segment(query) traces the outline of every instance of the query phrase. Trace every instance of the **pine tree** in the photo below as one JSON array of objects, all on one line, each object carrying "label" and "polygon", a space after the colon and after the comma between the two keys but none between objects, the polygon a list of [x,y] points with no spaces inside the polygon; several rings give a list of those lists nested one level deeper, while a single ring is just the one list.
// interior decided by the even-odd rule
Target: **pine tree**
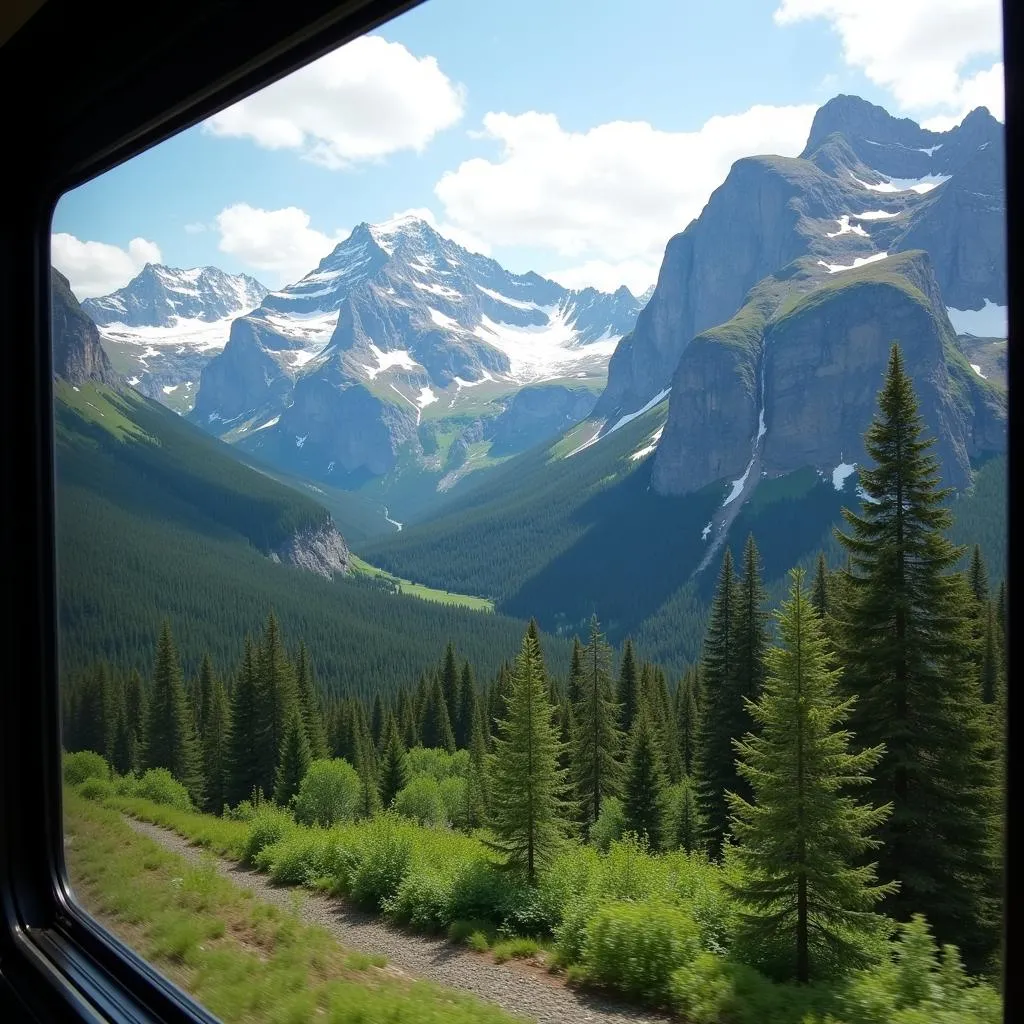
[{"label": "pine tree", "polygon": [[623,801],[627,830],[644,837],[652,850],[660,849],[663,841],[663,804],[666,781],[660,746],[649,707],[643,702],[637,712],[629,738],[628,754],[624,772]]},{"label": "pine tree", "polygon": [[650,701],[653,707],[657,707],[656,725],[667,781],[674,784],[680,782],[684,774],[679,746],[676,718],[672,700],[669,695],[667,681],[664,671],[660,667],[652,666]]},{"label": "pine tree", "polygon": [[393,716],[389,716],[384,732],[384,744],[381,756],[380,779],[380,793],[382,806],[386,809],[390,808],[395,797],[407,784],[409,780],[406,752],[397,724]]},{"label": "pine tree", "polygon": [[124,706],[125,710],[125,727],[128,735],[129,753],[129,771],[139,770],[146,715],[146,699],[142,684],[142,678],[134,667],[129,674],[125,686]]},{"label": "pine tree", "polygon": [[973,549],[970,566],[968,572],[968,580],[975,599],[980,606],[988,605],[990,597],[988,572],[982,557],[980,546],[976,544]]},{"label": "pine tree", "polygon": [[696,788],[691,776],[684,776],[680,784],[679,802],[675,826],[675,844],[687,853],[693,853],[701,850],[701,828],[697,801]]},{"label": "pine tree", "polygon": [[219,814],[229,799],[231,733],[230,709],[224,685],[220,680],[214,680],[211,685],[211,693],[206,712],[206,723],[202,741],[203,768],[205,785],[205,806],[208,811]]},{"label": "pine tree", "polygon": [[697,698],[697,675],[695,669],[688,669],[684,674],[677,691],[676,706],[676,729],[683,774],[692,778],[695,773],[700,745],[700,715]]},{"label": "pine tree", "polygon": [[935,440],[923,437],[923,421],[898,347],[894,344],[876,415],[865,437],[865,448],[876,466],[859,470],[861,486],[869,498],[859,514],[843,509],[849,532],[836,534],[850,555],[850,569],[843,574],[843,605],[838,629],[846,690],[858,697],[850,725],[861,742],[886,748],[867,793],[873,804],[893,803],[893,812],[880,831],[879,871],[883,877],[901,881],[900,891],[886,900],[884,909],[901,921],[922,912],[941,941],[959,945],[971,967],[981,965],[995,946],[997,879],[986,834],[990,826],[994,793],[973,650],[971,613],[974,597],[964,576],[952,570],[963,554],[943,535],[952,518],[944,503],[949,492],[939,488],[938,461],[929,451]]},{"label": "pine tree", "polygon": [[[735,630],[736,642],[736,691],[744,699],[756,702],[763,685],[766,671],[765,658],[769,643],[767,625],[768,615],[764,608],[766,594],[762,583],[760,558],[752,533],[745,544],[743,571],[738,583],[738,601]],[[743,784],[736,791],[740,793],[749,792]]]},{"label": "pine tree", "polygon": [[92,669],[84,674],[78,686],[72,720],[72,735],[67,742],[69,749],[90,750],[108,758],[113,734],[113,724],[109,720],[110,696],[110,681],[109,672],[104,662],[98,662]]},{"label": "pine tree", "polygon": [[816,566],[816,570],[811,592],[811,602],[823,623],[829,612],[829,603],[828,568],[824,552],[819,552]]},{"label": "pine tree", "polygon": [[489,817],[489,788],[487,757],[486,731],[484,726],[482,713],[479,709],[472,726],[469,750],[470,754],[470,764],[467,782],[470,826],[474,828],[484,827]]},{"label": "pine tree", "polygon": [[169,622],[164,620],[157,646],[153,684],[150,691],[142,766],[146,769],[161,767],[168,769],[174,777],[186,787],[195,802],[202,803],[202,778],[193,720],[185,695],[177,649],[174,643]]},{"label": "pine tree", "polygon": [[557,768],[559,745],[547,691],[546,676],[536,640],[527,633],[515,662],[505,714],[498,724],[498,736],[488,763],[490,786],[491,822],[496,838],[490,845],[505,856],[508,867],[525,870],[530,883],[535,881],[538,869],[548,862],[560,844],[565,832],[563,813],[564,774]]},{"label": "pine tree", "polygon": [[579,637],[575,636],[573,640],[573,647],[567,693],[570,704],[574,706],[579,701],[582,694],[583,680],[583,653],[584,649],[580,642]]},{"label": "pine tree", "polygon": [[1001,671],[1001,655],[998,639],[998,626],[996,620],[996,610],[992,601],[987,601],[983,609],[984,621],[981,649],[981,696],[984,703],[991,705],[996,699]]},{"label": "pine tree", "polygon": [[580,658],[578,686],[580,696],[572,710],[574,728],[571,751],[571,773],[585,837],[598,817],[604,797],[618,794],[621,772],[618,760],[624,738],[617,726],[620,709],[613,699],[611,672],[611,649],[605,640],[595,614],[591,620],[589,641]]},{"label": "pine tree", "polygon": [[204,652],[201,662],[198,680],[198,711],[196,719],[196,726],[200,737],[204,736],[212,695],[214,674],[209,654]]},{"label": "pine tree", "polygon": [[361,734],[356,753],[354,765],[358,773],[360,785],[359,812],[361,817],[370,818],[380,809],[380,797],[377,767],[372,741],[368,729]]},{"label": "pine tree", "polygon": [[704,829],[704,840],[709,853],[714,858],[720,857],[728,828],[729,809],[726,792],[747,789],[737,772],[732,741],[744,735],[750,729],[750,718],[737,684],[737,622],[741,598],[734,574],[731,553],[727,548],[723,558],[703,650],[702,672],[705,700],[703,710],[697,773],[698,783],[698,803]]},{"label": "pine tree", "polygon": [[371,738],[373,742],[378,749],[382,748],[384,728],[386,721],[386,714],[383,701],[379,692],[375,695],[372,707],[369,726]]},{"label": "pine tree", "polygon": [[442,748],[451,752],[455,752],[455,743],[441,682],[436,679],[427,696],[419,729],[423,746],[429,748]]},{"label": "pine tree", "polygon": [[407,690],[403,689],[399,699],[399,725],[403,744],[407,750],[419,744],[420,739],[416,716],[412,698]]},{"label": "pine tree", "polygon": [[473,726],[477,713],[478,698],[476,681],[470,664],[468,660],[463,665],[459,685],[459,703],[457,717],[457,726],[453,723],[456,747],[460,749],[468,748]]},{"label": "pine tree", "polygon": [[640,696],[638,675],[632,639],[627,637],[624,645],[616,696],[616,700],[619,707],[619,728],[624,736],[629,734],[637,711]]},{"label": "pine tree", "polygon": [[299,787],[309,768],[311,762],[309,742],[299,706],[296,702],[290,709],[285,729],[275,780],[274,801],[281,806],[287,807],[298,792]]},{"label": "pine tree", "polygon": [[768,652],[769,673],[763,695],[749,706],[759,732],[736,741],[740,772],[751,783],[753,802],[730,792],[737,860],[742,870],[738,881],[726,885],[741,905],[744,934],[768,960],[782,953],[789,956],[793,979],[804,984],[813,976],[834,977],[843,970],[867,964],[866,937],[880,935],[875,907],[882,898],[896,889],[895,883],[877,884],[875,864],[859,864],[865,853],[881,845],[873,835],[889,814],[892,806],[873,807],[846,793],[850,786],[869,784],[868,772],[880,761],[884,749],[876,746],[857,753],[850,752],[851,733],[842,727],[856,701],[842,699],[820,620],[803,585],[804,570],[793,569],[790,595],[779,614],[780,646]]},{"label": "pine tree", "polygon": [[261,698],[252,639],[245,636],[243,659],[230,703],[230,716],[231,726],[228,743],[226,801],[233,806],[249,798],[254,789],[261,786],[261,752],[266,742],[269,724],[263,713],[264,703]]},{"label": "pine tree", "polygon": [[442,690],[449,722],[454,737],[457,728],[459,707],[459,685],[460,677],[453,642],[449,640],[445,650],[442,672]]},{"label": "pine tree", "polygon": [[329,756],[324,714],[316,689],[313,667],[304,642],[300,639],[295,668],[295,687],[306,732],[312,760],[319,760]]},{"label": "pine tree", "polygon": [[268,617],[258,652],[257,663],[261,708],[267,722],[267,727],[260,749],[260,773],[258,784],[267,793],[272,792],[275,785],[277,769],[287,721],[298,699],[295,692],[294,674],[288,661],[276,616],[271,612]]}]

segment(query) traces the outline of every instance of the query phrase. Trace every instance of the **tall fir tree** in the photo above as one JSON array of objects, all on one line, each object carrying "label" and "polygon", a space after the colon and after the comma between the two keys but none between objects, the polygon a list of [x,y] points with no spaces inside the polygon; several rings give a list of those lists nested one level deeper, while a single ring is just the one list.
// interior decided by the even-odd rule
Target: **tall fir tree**
[{"label": "tall fir tree", "polygon": [[740,904],[743,935],[768,963],[785,956],[793,979],[804,984],[814,976],[831,978],[870,961],[869,946],[882,934],[876,908],[881,899],[898,888],[891,880],[879,885],[874,863],[862,863],[865,853],[881,846],[874,834],[891,812],[891,804],[877,807],[861,802],[849,792],[852,787],[867,787],[870,772],[884,755],[878,745],[855,753],[849,749],[854,736],[843,726],[856,700],[842,698],[821,621],[805,589],[803,570],[793,569],[790,595],[778,616],[781,645],[768,651],[768,676],[763,696],[749,706],[758,731],[736,741],[740,771],[751,785],[753,800],[729,793],[740,878],[726,885]]},{"label": "tall fir tree", "polygon": [[408,783],[409,779],[406,751],[398,726],[393,716],[389,716],[384,732],[384,742],[381,759],[379,783],[381,802],[385,809],[390,808],[395,797]]},{"label": "tall fir tree", "polygon": [[384,702],[379,691],[374,697],[369,724],[371,739],[378,749],[382,748],[387,715]]},{"label": "tall fir tree", "polygon": [[472,729],[477,713],[478,695],[476,682],[471,665],[467,659],[462,666],[459,685],[459,700],[456,721],[452,723],[455,736],[456,747],[460,749],[469,747]]},{"label": "tall fir tree", "polygon": [[980,649],[980,691],[983,702],[991,706],[996,700],[1002,668],[1000,646],[998,640],[998,627],[996,619],[996,609],[993,602],[986,600],[982,613],[984,617]]},{"label": "tall fir tree", "polygon": [[201,661],[198,682],[198,711],[196,719],[196,725],[200,738],[205,734],[206,722],[212,697],[214,674],[211,660],[208,653],[204,652]]},{"label": "tall fir tree", "polygon": [[583,647],[578,636],[574,636],[569,676],[567,688],[567,694],[570,704],[574,706],[579,700],[582,694],[583,680]]},{"label": "tall fir tree", "polygon": [[381,804],[378,776],[378,769],[373,742],[368,728],[361,733],[356,753],[354,766],[359,775],[359,816],[369,818],[380,810]]},{"label": "tall fir tree", "polygon": [[619,795],[621,770],[619,759],[624,737],[618,727],[620,708],[614,701],[611,671],[611,649],[605,640],[596,616],[591,617],[589,642],[581,652],[578,683],[579,697],[572,709],[573,725],[571,756],[571,776],[585,837],[599,816],[603,799],[607,796]]},{"label": "tall fir tree", "polygon": [[[742,699],[756,702],[764,682],[766,672],[765,658],[769,643],[767,624],[769,615],[765,609],[766,596],[761,576],[761,560],[752,533],[745,543],[742,573],[737,583],[738,601],[735,630],[736,642],[736,692]],[[742,794],[747,787],[741,785],[737,791]]]},{"label": "tall fir tree", "polygon": [[146,717],[146,696],[138,669],[133,668],[129,673],[125,685],[124,705],[125,709],[125,727],[128,734],[130,757],[129,771],[138,771],[140,767],[143,737]]},{"label": "tall fir tree", "polygon": [[297,793],[311,762],[309,743],[298,702],[292,704],[286,725],[276,774],[273,795],[274,801],[281,806],[287,807]]},{"label": "tall fir tree", "polygon": [[702,847],[702,832],[697,801],[696,788],[691,776],[684,776],[681,782],[675,823],[675,845],[687,853],[699,852]]},{"label": "tall fir tree", "polygon": [[938,459],[929,451],[935,439],[925,437],[922,418],[898,345],[893,345],[876,415],[865,437],[865,448],[875,466],[860,469],[860,483],[867,497],[859,514],[844,508],[848,533],[836,532],[850,556],[850,569],[845,572],[839,635],[846,690],[858,697],[850,727],[864,744],[886,748],[866,795],[875,804],[893,803],[893,812],[880,831],[879,872],[901,883],[899,892],[887,898],[884,909],[901,921],[923,912],[941,942],[958,944],[968,965],[979,967],[991,953],[996,943],[998,882],[988,836],[994,798],[991,757],[986,756],[986,736],[973,654],[972,613],[974,597],[964,576],[952,570],[963,554],[944,536],[952,518],[945,501],[950,491],[939,488]]},{"label": "tall fir tree", "polygon": [[233,806],[246,799],[262,785],[262,753],[269,730],[269,723],[264,715],[264,703],[260,694],[254,647],[251,637],[247,635],[244,641],[244,652],[230,704],[231,727],[228,745],[227,793],[226,800]]},{"label": "tall fir tree", "polygon": [[639,676],[632,639],[627,637],[624,644],[615,700],[619,706],[619,729],[625,737],[629,734],[638,708],[640,695]]},{"label": "tall fir tree", "polygon": [[447,708],[447,704],[440,680],[436,679],[427,695],[420,724],[421,742],[425,748],[442,748],[452,753],[455,749],[455,743]]},{"label": "tall fir tree", "polygon": [[399,726],[403,744],[407,750],[412,748],[420,743],[419,732],[416,715],[413,704],[413,700],[408,690],[403,689],[399,699]]},{"label": "tall fir tree", "polygon": [[626,829],[644,837],[652,850],[660,849],[664,840],[663,821],[666,780],[661,749],[652,715],[647,702],[642,702],[637,712],[628,740],[628,752],[624,772],[623,801]]},{"label": "tall fir tree", "polygon": [[729,810],[727,793],[747,788],[736,770],[733,740],[746,734],[750,727],[750,720],[743,696],[737,685],[737,622],[741,597],[734,573],[731,552],[726,548],[720,570],[708,628],[705,636],[701,668],[704,698],[697,769],[698,803],[704,830],[703,838],[710,857],[720,858],[728,830]]},{"label": "tall fir tree", "polygon": [[498,736],[488,763],[491,823],[495,839],[488,844],[505,856],[507,867],[524,870],[529,881],[535,882],[538,870],[549,861],[559,847],[565,833],[564,804],[565,776],[557,767],[559,744],[547,687],[546,674],[536,640],[527,632],[515,662],[504,717],[498,722]]},{"label": "tall fir tree", "polygon": [[164,767],[188,789],[191,797],[197,803],[202,803],[202,780],[194,724],[184,689],[179,658],[168,620],[163,621],[157,647],[153,683],[150,689],[143,759],[144,769]]},{"label": "tall fir tree", "polygon": [[829,612],[829,572],[824,552],[819,552],[816,564],[815,574],[811,589],[811,601],[823,624]]},{"label": "tall fir tree", "polygon": [[329,748],[323,708],[317,692],[313,666],[304,642],[300,639],[295,665],[295,690],[297,695],[309,745],[311,760],[317,760],[329,757]]},{"label": "tall fir tree", "polygon": [[482,709],[478,708],[472,727],[469,749],[470,757],[467,784],[468,789],[467,798],[469,810],[469,823],[472,828],[482,828],[489,819],[490,792],[487,757],[487,732],[484,725]]},{"label": "tall fir tree", "polygon": [[257,667],[259,678],[259,691],[263,714],[268,724],[260,750],[261,763],[259,785],[267,794],[272,793],[275,787],[277,770],[287,722],[297,702],[293,670],[288,660],[276,615],[271,611],[268,616],[257,657]]},{"label": "tall fir tree", "polygon": [[460,675],[457,663],[453,642],[449,640],[444,653],[441,684],[449,722],[454,737],[458,720],[459,704],[459,689]]},{"label": "tall fir tree", "polygon": [[975,544],[973,548],[968,573],[968,580],[975,599],[979,605],[987,605],[990,599],[988,574],[979,545]]},{"label": "tall fir tree", "polygon": [[219,679],[214,679],[211,685],[211,693],[206,711],[205,728],[202,739],[202,754],[205,789],[204,794],[206,810],[219,814],[229,799],[231,736],[230,707],[224,685]]},{"label": "tall fir tree", "polygon": [[554,707],[558,702],[558,696],[554,686],[553,678],[548,673],[541,640],[539,624],[535,618],[531,617],[528,626],[527,635],[533,639],[537,647],[540,668],[543,675],[543,682],[550,704]]},{"label": "tall fir tree", "polygon": [[677,690],[676,701],[676,731],[683,774],[693,778],[698,761],[700,744],[700,715],[697,693],[697,672],[693,667],[685,672]]}]

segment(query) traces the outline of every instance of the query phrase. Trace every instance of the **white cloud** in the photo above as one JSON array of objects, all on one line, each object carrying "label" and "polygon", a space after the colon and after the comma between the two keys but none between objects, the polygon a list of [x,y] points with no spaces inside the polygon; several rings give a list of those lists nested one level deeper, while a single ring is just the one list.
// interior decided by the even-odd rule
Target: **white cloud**
[{"label": "white cloud", "polygon": [[991,114],[1002,122],[1005,116],[1004,66],[1001,61],[989,68],[978,72],[960,83],[955,101],[951,104],[955,113],[948,115],[939,115],[923,120],[923,127],[936,131],[945,131],[960,123],[966,114],[980,106],[987,107]]},{"label": "white cloud", "polygon": [[154,242],[138,237],[131,240],[126,250],[111,244],[93,241],[83,241],[68,233],[56,233],[51,236],[51,260],[56,269],[66,276],[75,295],[79,300],[108,294],[126,285],[148,263],[160,263],[162,259],[159,247]]},{"label": "white cloud", "polygon": [[220,233],[219,250],[237,258],[251,268],[276,275],[278,284],[283,285],[295,281],[313,269],[350,232],[338,229],[331,237],[310,227],[310,215],[303,210],[293,206],[271,211],[255,208],[245,203],[238,203],[222,210],[216,217],[216,225]]},{"label": "white cloud", "polygon": [[431,209],[424,207],[416,207],[396,212],[392,216],[392,220],[407,216],[414,216],[426,222],[440,234],[471,252],[487,256],[491,255],[491,247],[486,241],[480,238],[472,231],[451,223],[439,221]]},{"label": "white cloud", "polygon": [[463,114],[463,90],[449,81],[433,56],[416,57],[402,45],[373,35],[360,37],[208,119],[203,127],[215,135],[250,138],[267,149],[297,149],[305,158],[334,170],[377,159],[402,149],[421,151],[438,132],[456,123]]},{"label": "white cloud", "polygon": [[630,259],[618,262],[599,260],[590,260],[581,265],[547,272],[545,276],[569,288],[580,289],[590,286],[609,293],[624,284],[636,296],[640,295],[650,286],[656,283],[659,270],[659,262],[642,259]]},{"label": "white cloud", "polygon": [[997,0],[790,0],[782,0],[773,17],[780,26],[817,18],[828,21],[841,38],[845,63],[862,71],[872,82],[890,91],[902,111],[941,114],[947,118],[945,125],[956,123],[975,106],[987,105],[995,117],[1003,116],[1002,63],[995,63],[980,73],[965,78],[965,67],[982,59],[998,60],[1002,51],[1001,5]]},{"label": "white cloud", "polygon": [[205,232],[208,228],[208,225],[201,221],[199,222],[192,222],[184,224],[184,231],[189,234],[196,234]]},{"label": "white cloud", "polygon": [[[611,122],[583,132],[566,132],[553,114],[530,112],[521,114],[487,113],[480,136],[502,143],[497,159],[473,158],[444,174],[435,187],[448,224],[472,232],[492,246],[513,245],[546,248],[573,261],[570,268],[553,274],[559,280],[610,287],[628,281],[651,280],[645,268],[658,268],[668,238],[698,216],[712,191],[719,185],[736,159],[752,154],[797,155],[805,144],[814,109],[813,105],[784,107],[758,106],[736,115],[711,117],[697,132],[664,132],[644,122]],[[610,274],[615,265],[627,276],[612,285]]]}]

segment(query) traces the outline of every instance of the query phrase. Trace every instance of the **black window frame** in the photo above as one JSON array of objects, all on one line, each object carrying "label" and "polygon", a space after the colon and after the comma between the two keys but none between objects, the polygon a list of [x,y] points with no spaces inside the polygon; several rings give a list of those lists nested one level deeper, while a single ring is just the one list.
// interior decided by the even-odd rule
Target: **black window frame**
[{"label": "black window frame", "polygon": [[[272,8],[230,0],[177,0],[174,6],[48,0],[0,50],[0,87],[5,135],[14,145],[0,163],[6,178],[8,207],[0,225],[0,333],[3,345],[0,459],[4,520],[2,651],[0,698],[0,1018],[214,1021],[210,1014],[89,917],[72,900],[64,871],[56,636],[52,375],[49,333],[49,234],[53,209],[61,194],[423,1],[419,0],[292,0]],[[1007,222],[1011,336],[1024,337],[1024,45],[1021,38],[1024,3],[1004,0],[1004,63],[1006,71]],[[1015,942],[1008,924],[1005,928],[1007,1021],[1015,1005]],[[1011,400],[1009,426],[1010,466],[1014,465],[1021,418]],[[1011,394],[1018,392],[1021,360],[1008,353]],[[1005,921],[1011,920],[1013,870],[1007,869]],[[1013,577],[1018,546],[1010,529],[1007,573]],[[1008,809],[1018,791],[1011,759]],[[608,74],[628,74],[630,54]],[[1010,629],[1011,667],[1015,665],[1016,637]],[[1022,507],[1011,489],[1009,515]],[[1009,700],[1012,739],[1017,701]],[[1006,864],[1019,845],[1011,841]]]}]

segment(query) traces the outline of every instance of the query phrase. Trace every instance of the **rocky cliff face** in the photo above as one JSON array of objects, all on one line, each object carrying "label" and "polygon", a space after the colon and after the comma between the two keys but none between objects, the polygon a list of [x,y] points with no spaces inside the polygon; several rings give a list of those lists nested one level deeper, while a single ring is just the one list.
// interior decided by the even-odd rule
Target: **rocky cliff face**
[{"label": "rocky cliff face", "polygon": [[344,540],[330,519],[317,527],[299,531],[270,555],[273,560],[287,563],[330,579],[338,575],[348,575],[351,567],[349,550]]},{"label": "rocky cliff face", "polygon": [[928,256],[918,250],[831,275],[806,258],[754,291],[749,302],[726,324],[698,335],[684,352],[674,377],[668,422],[655,457],[653,484],[663,494],[685,494],[722,480],[724,498],[742,499],[762,476],[779,476],[809,465],[830,477],[837,467],[864,462],[863,435],[873,416],[892,342],[899,342],[915,385],[927,431],[937,438],[936,450],[945,484],[961,488],[970,482],[970,459],[984,451],[1005,450],[1005,395],[973,372],[958,348]]},{"label": "rocky cliff face", "polygon": [[585,388],[574,388],[561,385],[536,385],[525,387],[516,393],[503,413],[496,417],[489,431],[489,437],[493,442],[490,454],[497,456],[523,451],[564,431],[590,414],[597,398],[594,392]]},{"label": "rocky cliff face", "polygon": [[55,270],[51,270],[51,331],[54,374],[76,385],[92,381],[115,387],[121,385],[121,379],[113,370],[100,342],[99,334],[95,325],[83,310],[71,290],[67,278]]},{"label": "rocky cliff face", "polygon": [[943,306],[981,310],[986,300],[1005,305],[1005,185],[1003,179],[1003,128],[984,108],[972,112],[961,125],[945,133],[933,133],[855,97],[841,95],[821,108],[815,117],[806,148],[799,158],[762,157],[739,160],[697,219],[668,243],[656,290],[610,361],[608,385],[594,412],[610,421],[641,406],[670,383],[685,348],[702,332],[731,318],[756,283],[805,255],[836,269],[888,253],[924,248],[930,255]]}]

